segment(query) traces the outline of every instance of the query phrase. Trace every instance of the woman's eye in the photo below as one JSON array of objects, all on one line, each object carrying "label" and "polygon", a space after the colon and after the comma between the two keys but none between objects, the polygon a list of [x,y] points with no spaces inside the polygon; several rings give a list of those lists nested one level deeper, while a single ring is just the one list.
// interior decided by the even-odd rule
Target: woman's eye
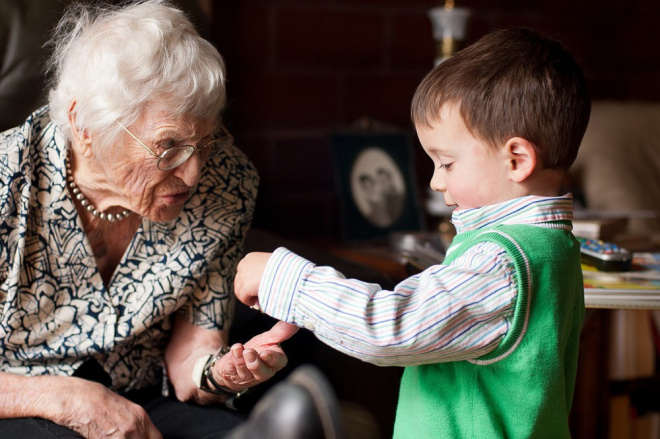
[{"label": "woman's eye", "polygon": [[158,145],[161,150],[167,150],[172,148],[176,146],[176,141],[174,140],[165,140],[167,141],[160,142]]},{"label": "woman's eye", "polygon": [[440,164],[439,169],[447,170],[451,167],[452,163],[449,163],[445,164]]}]

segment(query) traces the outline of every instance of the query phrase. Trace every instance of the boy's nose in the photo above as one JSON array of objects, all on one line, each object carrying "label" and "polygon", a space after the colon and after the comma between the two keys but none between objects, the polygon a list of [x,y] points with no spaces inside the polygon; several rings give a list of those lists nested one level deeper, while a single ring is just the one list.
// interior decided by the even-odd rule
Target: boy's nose
[{"label": "boy's nose", "polygon": [[437,175],[440,174],[436,171],[431,179],[430,184],[431,189],[437,192],[441,192],[445,193],[446,187],[444,180],[441,176]]}]

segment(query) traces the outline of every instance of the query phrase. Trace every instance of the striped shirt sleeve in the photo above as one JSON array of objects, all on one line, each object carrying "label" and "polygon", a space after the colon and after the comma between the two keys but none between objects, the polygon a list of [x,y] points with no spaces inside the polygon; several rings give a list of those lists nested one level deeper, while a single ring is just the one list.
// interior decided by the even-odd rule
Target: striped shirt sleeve
[{"label": "striped shirt sleeve", "polygon": [[436,265],[401,282],[391,291],[383,290],[379,285],[346,278],[333,268],[317,266],[284,248],[277,249],[267,264],[259,291],[259,302],[264,312],[276,318],[311,330],[321,341],[346,354],[381,366],[404,366],[473,359],[485,354],[496,348],[509,329],[517,293],[513,264],[502,248],[496,244],[488,242],[475,245],[449,265]]}]

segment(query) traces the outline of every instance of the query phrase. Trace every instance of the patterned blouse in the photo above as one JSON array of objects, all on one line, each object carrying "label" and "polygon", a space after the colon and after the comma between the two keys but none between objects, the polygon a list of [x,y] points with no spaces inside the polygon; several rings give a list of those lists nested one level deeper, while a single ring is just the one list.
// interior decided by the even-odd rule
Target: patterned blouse
[{"label": "patterned blouse", "polygon": [[233,280],[237,263],[243,251],[244,238],[252,217],[258,184],[257,172],[245,155],[234,147],[227,148],[208,162],[198,186],[177,219],[170,222],[153,222],[144,218],[106,289],[104,285],[70,193],[65,186],[65,164],[67,149],[61,130],[50,121],[46,106],[31,115],[25,124],[0,134],[0,370],[21,375],[71,375],[86,359],[95,358],[112,378],[112,389],[125,391],[159,383],[164,349],[168,341],[174,313],[181,313],[189,323],[205,328],[227,329],[233,308]]}]

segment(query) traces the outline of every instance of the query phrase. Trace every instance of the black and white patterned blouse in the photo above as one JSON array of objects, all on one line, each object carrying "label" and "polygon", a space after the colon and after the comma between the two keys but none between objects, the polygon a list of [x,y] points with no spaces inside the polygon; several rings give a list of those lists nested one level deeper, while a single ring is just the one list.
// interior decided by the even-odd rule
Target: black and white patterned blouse
[{"label": "black and white patterned blouse", "polygon": [[188,322],[204,328],[226,328],[230,321],[233,304],[233,281],[236,265],[242,253],[244,238],[252,217],[258,184],[257,172],[245,155],[234,147],[226,149],[207,163],[198,186],[177,219],[160,223],[144,219],[115,272],[106,290],[71,196],[65,185],[65,164],[67,149],[62,133],[49,119],[47,106],[30,115],[25,124],[0,134],[0,370],[21,375],[71,375],[83,361],[95,357],[110,376],[114,390],[127,390],[158,383],[164,351],[171,329],[171,318],[175,312],[183,312]]}]

